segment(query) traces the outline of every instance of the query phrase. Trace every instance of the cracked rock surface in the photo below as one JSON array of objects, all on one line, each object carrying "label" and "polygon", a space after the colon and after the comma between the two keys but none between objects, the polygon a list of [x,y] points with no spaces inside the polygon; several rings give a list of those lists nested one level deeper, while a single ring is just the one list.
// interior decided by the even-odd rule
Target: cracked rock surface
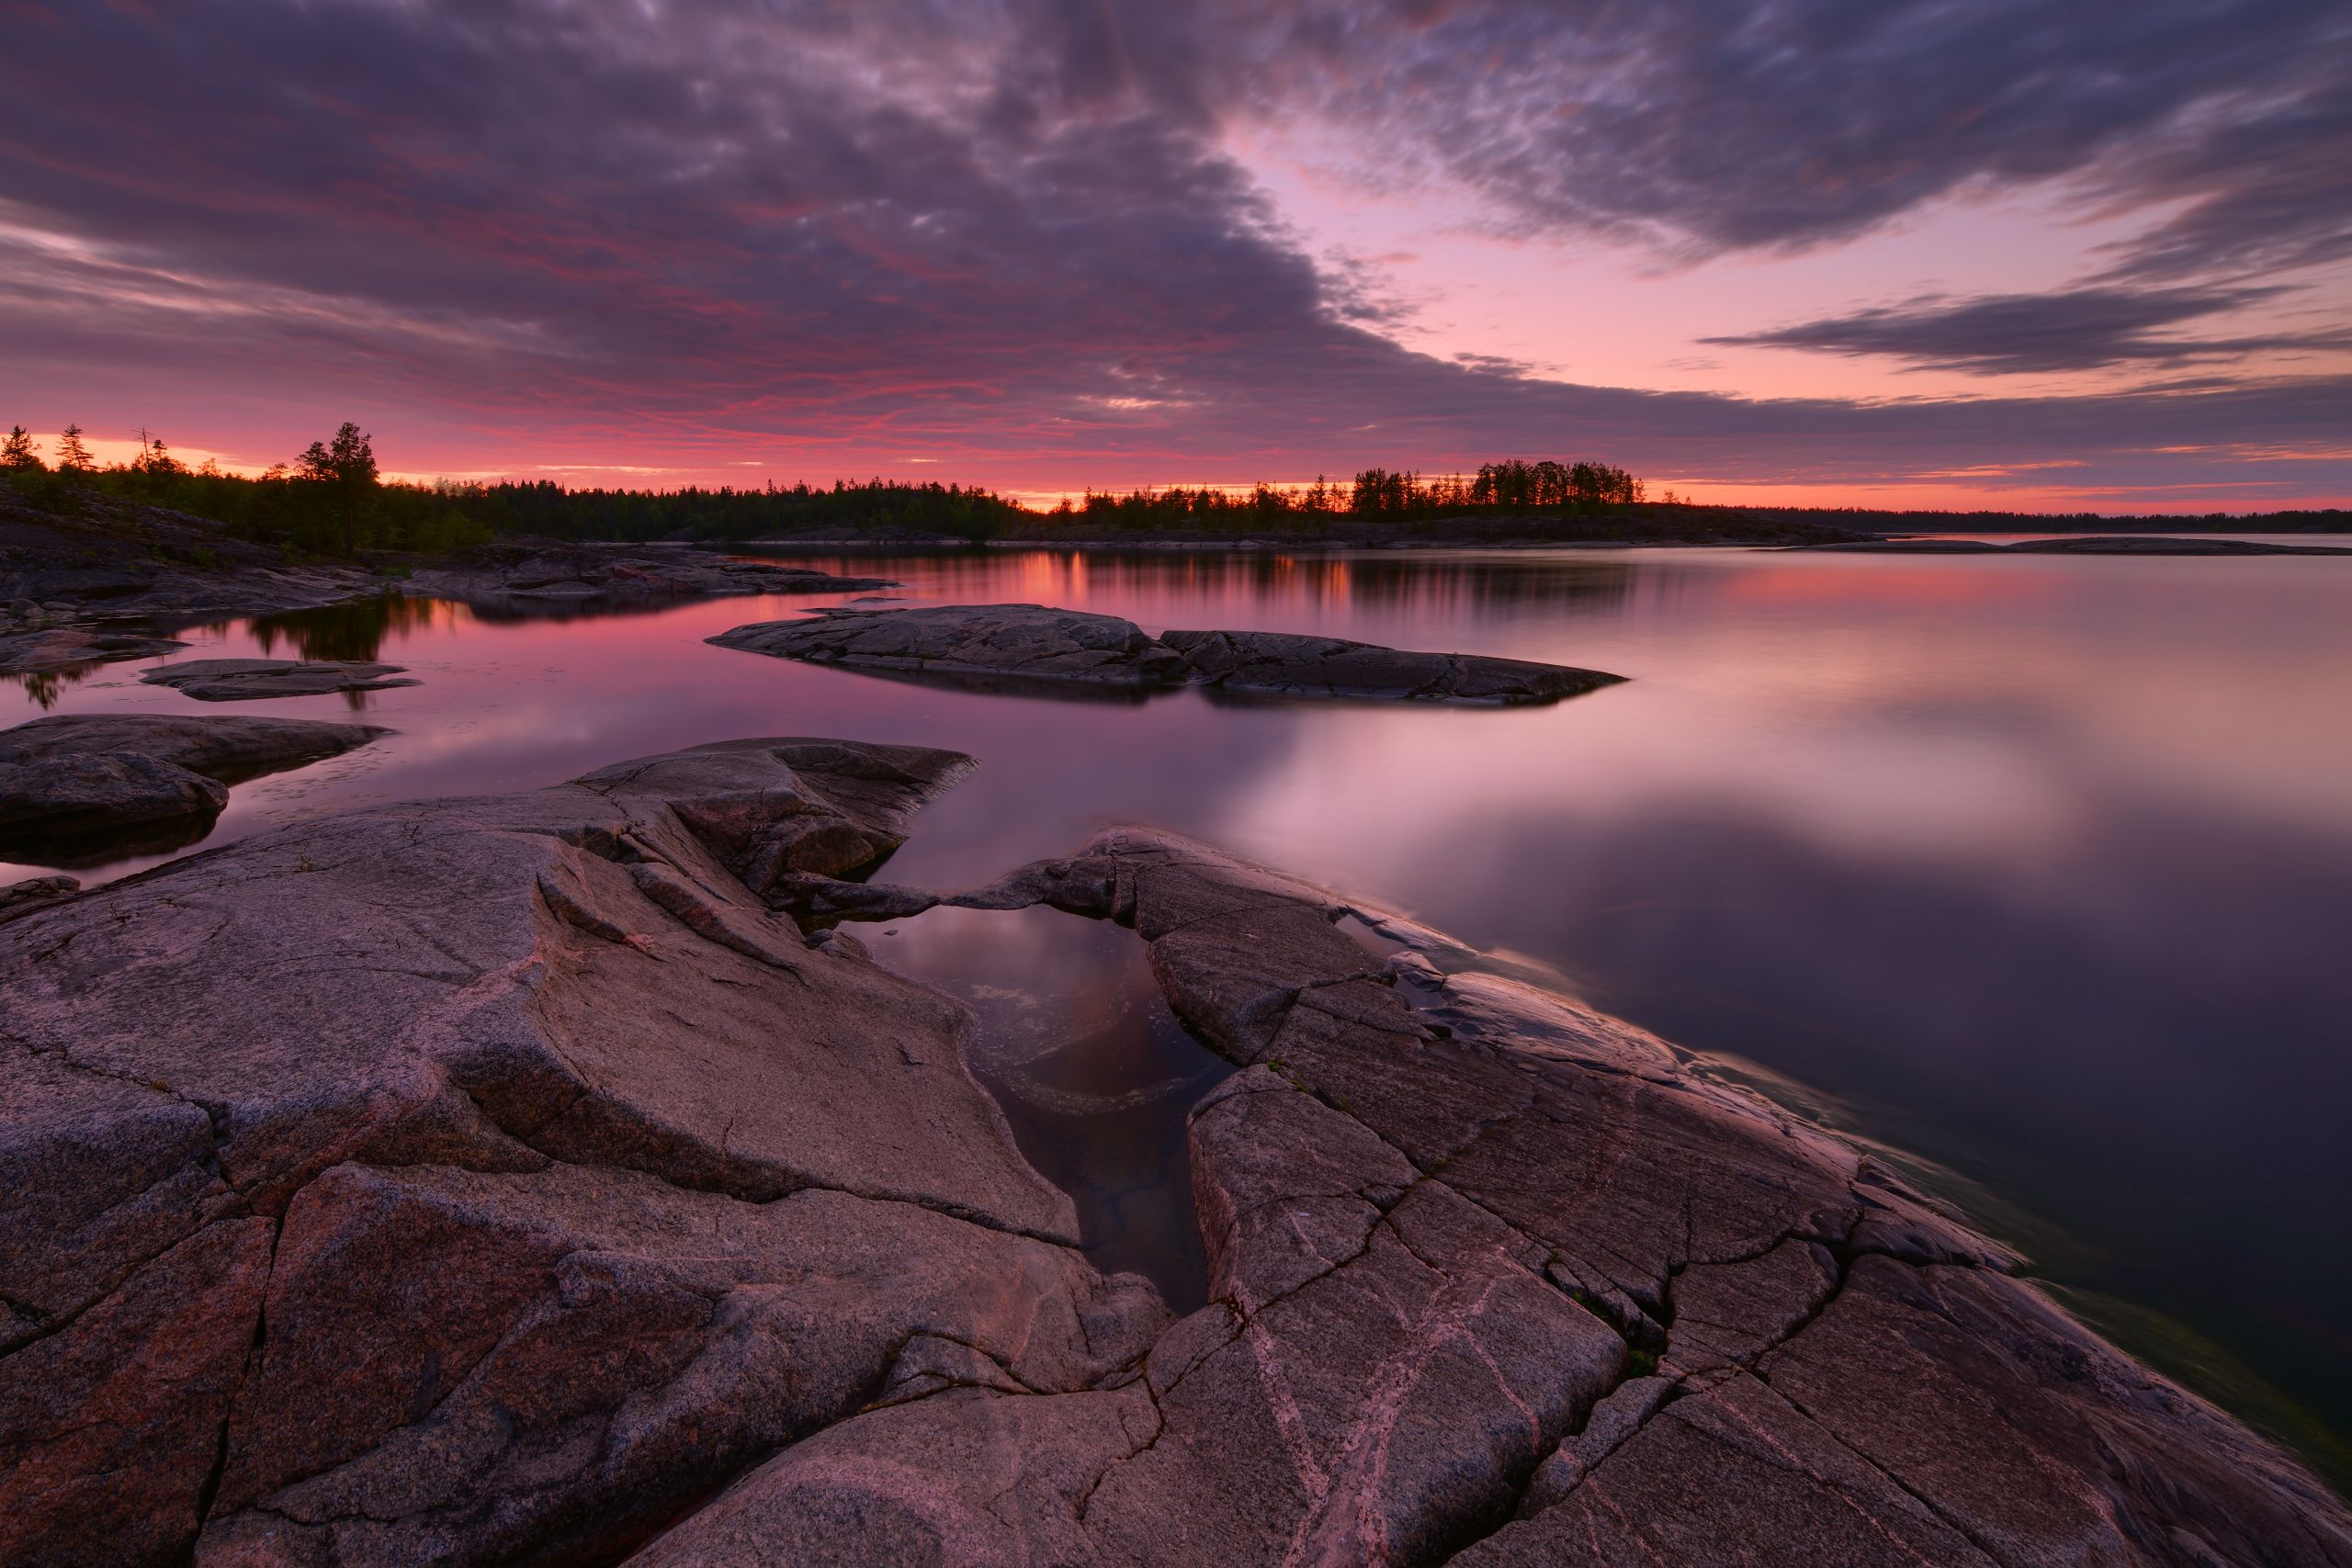
[{"label": "cracked rock surface", "polygon": [[917,748],[759,739],[639,760],[528,795],[415,803],[293,825],[0,926],[0,1561],[6,1562],[855,1564],[2352,1562],[2352,1519],[2301,1466],[2091,1336],[2012,1272],[2018,1263],[1844,1144],[1696,1073],[1673,1049],[1429,931],[1181,839],[1127,829],[954,898],[887,889],[869,907],[1054,908],[1133,928],[1176,1012],[1240,1068],[1193,1108],[1189,1151],[1210,1303],[1173,1319],[1148,1282],[1087,1264],[1069,1199],[1035,1175],[961,1059],[967,1013],[876,965],[846,937],[804,939],[789,910],[857,884],[968,760]]},{"label": "cracked rock surface", "polygon": [[304,720],[97,714],[46,716],[0,732],[0,851],[37,855],[46,863],[72,864],[136,851],[150,841],[167,849],[202,836],[227,802],[228,784],[341,754],[388,732],[381,727]]},{"label": "cracked rock surface", "polygon": [[1170,631],[1157,639],[1120,617],[1026,604],[937,606],[905,610],[825,609],[807,619],[749,624],[706,639],[716,645],[779,657],[880,671],[976,689],[1019,690],[1024,682],[1066,682],[1142,689],[1194,684],[1220,693],[1272,696],[1410,700],[1485,705],[1549,703],[1623,680],[1604,672],[1482,656],[1400,650],[1330,637],[1257,632]]},{"label": "cracked rock surface", "polygon": [[[1755,1099],[1695,1075],[1660,1041],[1521,980],[1486,971],[1457,943],[1178,838],[1122,829],[952,903],[988,908],[1040,903],[1133,926],[1178,1013],[1244,1069],[1195,1108],[1190,1147],[1213,1302],[1161,1333],[1143,1365],[1150,1426],[1128,1400],[983,1391],[843,1423],[813,1450],[786,1450],[649,1551],[660,1562],[801,1560],[1014,1562],[1936,1563],[2352,1562],[2352,1517],[2301,1465],[2089,1334],[2014,1274],[2016,1258],[1938,1211],[1874,1161]],[[1409,948],[1384,961],[1335,923],[1352,912]]]},{"label": "cracked rock surface", "polygon": [[367,692],[421,684],[420,681],[403,676],[403,666],[370,661],[318,661],[230,658],[178,661],[143,672],[141,682],[167,686],[195,699],[216,702],[327,694],[341,692]]}]

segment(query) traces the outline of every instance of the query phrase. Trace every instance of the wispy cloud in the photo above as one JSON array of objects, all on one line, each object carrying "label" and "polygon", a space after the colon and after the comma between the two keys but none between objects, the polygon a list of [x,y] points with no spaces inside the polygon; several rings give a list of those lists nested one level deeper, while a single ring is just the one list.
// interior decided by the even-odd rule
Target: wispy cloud
[{"label": "wispy cloud", "polygon": [[2091,369],[2126,364],[2168,366],[2242,358],[2251,354],[2352,348],[2352,330],[2204,337],[2170,335],[2174,328],[2275,299],[2286,290],[2274,287],[2180,287],[2152,289],[2111,286],[1957,299],[1937,295],[1752,333],[1700,339],[1710,344],[1791,348],[1850,355],[1883,355],[1909,361],[1920,368],[1956,369],[1984,375]]}]

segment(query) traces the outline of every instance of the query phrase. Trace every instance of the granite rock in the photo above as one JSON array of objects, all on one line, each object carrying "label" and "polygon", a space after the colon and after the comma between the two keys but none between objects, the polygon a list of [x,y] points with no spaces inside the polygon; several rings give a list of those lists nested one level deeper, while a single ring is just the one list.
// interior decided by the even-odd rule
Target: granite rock
[{"label": "granite rock", "polygon": [[832,610],[805,619],[745,625],[707,639],[715,645],[777,657],[886,671],[1147,686],[1180,683],[1185,677],[1182,659],[1125,619],[1029,604],[928,607],[876,611]]},{"label": "granite rock", "polygon": [[[852,870],[850,842],[894,842],[908,810],[966,764],[953,754],[787,739],[724,745],[617,767],[534,795],[419,803],[288,826],[0,925],[0,1172],[10,1196],[0,1221],[6,1335],[0,1342],[0,1435],[57,1463],[0,1471],[0,1514],[26,1542],[117,1541],[111,1561],[484,1561],[619,1552],[783,1442],[848,1416],[899,1374],[910,1347],[950,1342],[1021,1388],[1080,1392],[1138,1359],[1166,1313],[1147,1283],[1097,1274],[1079,1253],[1071,1203],[1022,1161],[1000,1112],[962,1064],[963,1009],[856,958],[811,949],[729,869],[805,862]],[[83,1438],[103,1367],[170,1366],[221,1395],[185,1400],[179,1425],[100,1450]],[[238,1239],[239,1292],[176,1289],[181,1248],[227,1225]],[[174,1346],[235,1345],[226,1362]]]},{"label": "granite rock", "polygon": [[141,675],[142,682],[168,686],[198,700],[214,702],[316,695],[347,692],[368,692],[421,684],[417,680],[403,677],[403,667],[373,661],[310,661],[261,659],[210,659],[177,661],[149,670]]},{"label": "granite rock", "polygon": [[1300,697],[1369,698],[1489,705],[1520,705],[1556,702],[1624,679],[1606,672],[1486,656],[1406,651],[1332,637],[1258,632],[1171,630],[1159,640],[1182,654],[1195,681],[1217,692]]},{"label": "granite rock", "polygon": [[817,570],[741,559],[684,547],[608,546],[521,540],[483,547],[456,558],[416,568],[397,584],[408,596],[449,599],[492,607],[544,613],[687,599],[767,593],[847,592],[896,586],[887,580],[840,576]]},{"label": "granite rock", "polygon": [[149,848],[172,848],[201,837],[225,805],[230,784],[339,754],[387,732],[379,727],[300,720],[93,714],[47,716],[0,732],[0,852],[51,864],[84,864]]},{"label": "granite rock", "polygon": [[1037,693],[1100,691],[1127,696],[1187,684],[1232,696],[1411,700],[1476,705],[1516,705],[1553,702],[1624,679],[1603,672],[1483,656],[1407,651],[1328,637],[1256,632],[1175,631],[1155,639],[1125,619],[1029,604],[936,606],[898,611],[823,609],[804,619],[750,624],[707,639],[720,647],[898,675],[961,690]]}]

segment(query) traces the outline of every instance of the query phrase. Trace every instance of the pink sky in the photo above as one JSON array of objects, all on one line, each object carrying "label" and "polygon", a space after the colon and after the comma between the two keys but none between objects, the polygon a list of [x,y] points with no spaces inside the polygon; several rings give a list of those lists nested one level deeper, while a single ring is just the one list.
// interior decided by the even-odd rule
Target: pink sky
[{"label": "pink sky", "polygon": [[938,477],[1045,501],[1084,487],[1298,481],[1375,464],[1442,471],[1504,456],[1609,459],[1696,500],[1816,504],[2192,512],[2342,504],[2352,496],[2352,137],[2330,113],[2352,73],[2324,8],[2280,5],[2219,22],[2180,0],[2117,21],[1897,5],[1834,28],[1812,9],[1758,2],[1734,34],[1673,5],[1595,34],[1542,4],[1355,9],[1317,3],[940,8],[903,0],[848,13],[679,0],[654,7],[263,3],[198,20],[127,4],[13,4],[0,134],[0,417],[49,437],[72,420],[119,457],[144,426],[189,460],[258,469],[355,418],[396,474],[644,486]]}]

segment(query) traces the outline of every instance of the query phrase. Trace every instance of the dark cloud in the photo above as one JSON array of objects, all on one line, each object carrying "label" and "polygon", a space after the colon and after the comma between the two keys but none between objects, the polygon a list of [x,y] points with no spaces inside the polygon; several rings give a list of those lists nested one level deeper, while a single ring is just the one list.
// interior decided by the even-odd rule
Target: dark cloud
[{"label": "dark cloud", "polygon": [[2352,152],[2345,124],[2352,71],[2352,17],[2337,0],[2152,0],[2133,6],[2054,6],[2034,0],[1585,0],[1236,1],[1217,23],[1241,58],[1226,69],[1272,116],[1312,111],[1357,129],[1368,174],[1414,170],[1475,189],[1521,227],[1642,237],[1686,253],[1799,248],[1850,237],[1936,197],[2057,179],[2085,203],[2120,211],[2186,200],[2166,235],[2131,251],[2124,265],[2171,276],[2229,259],[2305,262],[2352,254]]},{"label": "dark cloud", "polygon": [[2250,354],[2352,348],[2352,331],[2212,338],[2160,335],[2177,326],[2275,299],[2286,290],[2276,288],[2176,287],[2163,289],[2095,286],[2044,294],[1989,296],[1962,299],[1934,296],[1758,333],[1701,339],[1710,344],[1785,347],[1852,355],[1883,355],[1909,361],[1917,367],[1984,374],[2071,371],[2132,364],[2168,366],[2240,358]]},{"label": "dark cloud", "polygon": [[[1645,233],[1679,245],[1785,247],[1849,233],[1970,181],[2078,175],[2132,148],[2130,178],[2206,192],[2260,146],[2259,92],[2291,107],[2325,51],[2318,8],[2169,0],[2094,22],[2066,7],[1863,5],[1369,5],[913,0],[254,0],[226,8],[14,0],[0,62],[0,353],[14,393],[100,397],[135,412],[296,434],[333,407],[510,459],[719,464],[790,451],[803,467],[897,452],[979,473],[1137,478],[1179,463],[1273,476],[1384,459],[1438,465],[1500,451],[1593,453],[1690,477],[1830,479],[1993,462],[2083,461],[2086,474],[2162,471],[2192,446],[2270,484],[2278,452],[2339,446],[2342,386],[2312,380],[2113,398],[1880,406],[1627,392],[1544,381],[1507,362],[1420,356],[1373,333],[1379,304],[1283,229],[1220,140],[1238,121],[1307,116],[1349,130],[1377,174],[1466,183],[1522,221]],[[2200,105],[2222,118],[2206,139],[2151,139]],[[2289,216],[2315,167],[2264,199]]]}]

